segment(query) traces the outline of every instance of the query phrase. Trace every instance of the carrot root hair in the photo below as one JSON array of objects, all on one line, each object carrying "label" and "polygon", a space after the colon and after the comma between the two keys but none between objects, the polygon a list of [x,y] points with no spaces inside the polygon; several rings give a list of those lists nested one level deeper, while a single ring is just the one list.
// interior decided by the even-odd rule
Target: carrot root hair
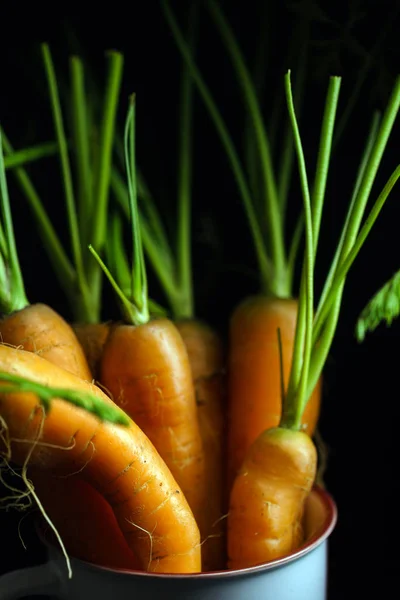
[{"label": "carrot root hair", "polygon": [[[10,438],[7,425],[4,419],[0,415],[0,442],[2,447],[0,453],[0,481],[11,494],[0,500],[0,508],[7,509],[11,508],[23,511],[28,511],[35,503],[43,518],[47,522],[59,544],[66,561],[67,570],[69,579],[72,579],[72,569],[70,559],[60,534],[45,510],[35,490],[34,486],[27,473],[30,458],[37,445],[40,444],[39,440],[41,436],[45,419],[44,413],[39,425],[37,438],[35,441],[29,440],[31,446],[19,473],[11,466],[11,444],[14,440]],[[3,474],[7,472],[24,483],[25,489],[20,489],[15,487],[4,478]]]}]

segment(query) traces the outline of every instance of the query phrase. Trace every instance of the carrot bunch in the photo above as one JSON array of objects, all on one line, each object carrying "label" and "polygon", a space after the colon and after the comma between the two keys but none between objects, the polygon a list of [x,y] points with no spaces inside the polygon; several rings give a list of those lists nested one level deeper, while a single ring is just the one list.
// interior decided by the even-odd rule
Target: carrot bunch
[{"label": "carrot bunch", "polygon": [[[360,165],[342,232],[318,302],[314,287],[318,247],[332,152],[341,78],[330,78],[323,115],[315,170],[311,185],[303,152],[290,75],[286,75],[284,88],[288,117],[286,177],[297,160],[303,205],[288,249],[285,242],[285,213],[289,184],[275,176],[269,140],[251,78],[232,33],[215,1],[206,2],[232,59],[249,113],[249,152],[258,166],[246,174],[223,119],[193,59],[196,19],[192,12],[187,43],[166,1],[161,3],[184,62],[181,93],[180,151],[175,247],[167,234],[160,211],[136,164],[136,97],[131,95],[122,136],[117,130],[116,115],[122,72],[122,56],[113,54],[100,125],[100,149],[93,139],[99,106],[85,95],[83,63],[75,57],[71,62],[72,112],[71,141],[65,133],[56,79],[47,45],[43,50],[65,192],[74,266],[62,247],[21,160],[17,160],[7,139],[2,138],[7,157],[36,217],[42,238],[57,269],[61,266],[72,314],[71,323],[46,304],[29,305],[17,257],[2,152],[0,166],[2,220],[0,231],[0,336],[0,405],[2,469],[12,462],[19,467],[32,495],[69,553],[94,563],[151,572],[182,573],[242,568],[268,562],[292,552],[305,542],[304,510],[317,476],[318,452],[313,438],[320,414],[322,373],[336,330],[347,275],[400,174],[398,166],[364,219],[374,182],[400,105],[400,79],[396,83],[384,115],[374,118]],[[260,294],[244,298],[229,317],[228,340],[199,318],[191,260],[192,124],[193,83],[204,100],[226,150],[248,219],[259,265]],[[102,307],[102,277],[109,281],[120,313],[118,320],[109,319]],[[161,305],[150,297],[147,273],[147,259],[161,287],[163,298]],[[76,204],[69,152],[76,157],[77,199]],[[297,294],[294,283],[295,263],[300,258],[301,271]],[[34,152],[36,159],[55,149],[45,144]],[[265,210],[255,211],[259,201],[265,201]],[[300,254],[300,240],[304,231],[304,253]]]}]

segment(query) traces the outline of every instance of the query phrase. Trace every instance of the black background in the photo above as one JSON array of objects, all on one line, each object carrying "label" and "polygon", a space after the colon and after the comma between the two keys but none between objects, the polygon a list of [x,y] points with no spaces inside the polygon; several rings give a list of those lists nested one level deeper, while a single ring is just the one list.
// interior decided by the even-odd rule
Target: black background
[{"label": "black background", "polygon": [[[368,299],[400,266],[399,233],[400,188],[396,187],[350,274],[346,286],[339,325],[324,375],[324,395],[320,429],[330,452],[326,483],[338,506],[339,521],[330,541],[330,598],[362,597],[366,590],[388,591],[394,579],[398,556],[398,450],[400,323],[381,327],[360,346],[354,338],[354,322]],[[69,52],[77,47],[65,32],[74,30],[100,78],[104,72],[104,50],[114,47],[125,54],[124,99],[133,91],[137,93],[137,161],[163,211],[173,223],[176,184],[180,59],[157,1],[131,2],[128,7],[114,2],[112,6],[68,14],[60,7],[20,15],[2,8],[0,103],[0,120],[16,147],[53,137],[39,48],[40,41],[49,41],[58,71],[66,71]],[[313,166],[325,91],[330,74],[343,75],[339,112],[343,110],[366,58],[370,58],[370,67],[354,112],[333,159],[324,215],[317,268],[317,293],[338,237],[358,161],[373,109],[383,109],[400,66],[398,2],[315,3],[315,21],[312,27],[305,112],[300,123],[307,157]],[[195,104],[193,205],[194,257],[198,314],[226,334],[230,312],[244,295],[258,291],[257,271],[251,241],[231,171],[201,100],[197,95]],[[53,276],[23,198],[9,176],[17,242],[29,298],[50,303],[68,318],[70,311]],[[199,64],[218,101],[237,143],[241,144],[244,114],[234,75],[205,9],[200,23]],[[268,80],[263,109],[268,124],[272,104],[288,67],[295,69],[284,57],[299,16],[291,9],[307,3],[270,3],[274,26],[269,30],[273,51],[267,64]],[[0,572],[41,561],[43,552],[36,542],[30,518],[21,523],[21,532],[28,548],[24,550],[16,532],[20,514],[0,513],[2,552]],[[248,60],[252,61],[260,29],[265,2],[221,2]],[[57,162],[50,160],[34,170],[44,200],[58,229],[65,232],[65,216]],[[397,121],[377,180],[381,186],[400,161],[400,127]],[[118,313],[107,290],[103,316],[110,319]],[[182,24],[189,2],[171,2]],[[294,211],[301,205],[296,184],[289,199]],[[389,22],[387,32],[377,49],[376,40]],[[122,124],[126,108],[122,101],[120,116]],[[151,294],[157,298],[158,290],[154,281]]]}]

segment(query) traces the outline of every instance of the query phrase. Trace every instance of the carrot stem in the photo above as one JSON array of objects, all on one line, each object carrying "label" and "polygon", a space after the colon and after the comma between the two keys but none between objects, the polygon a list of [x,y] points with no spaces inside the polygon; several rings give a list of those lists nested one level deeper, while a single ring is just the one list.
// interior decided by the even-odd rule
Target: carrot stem
[{"label": "carrot stem", "polygon": [[[96,209],[94,212],[94,220],[93,229],[91,233],[93,246],[102,251],[105,240],[107,228],[107,214],[108,196],[112,157],[113,142],[118,100],[122,77],[123,63],[123,58],[121,54],[116,52],[110,52],[107,54],[109,61],[108,76],[101,120],[101,127],[99,144],[100,146],[100,153],[98,166],[96,174],[96,185],[95,189]],[[98,276],[100,272],[97,268],[92,271],[89,270],[88,275],[89,283],[95,281],[97,286],[99,286]]]},{"label": "carrot stem", "polygon": [[[213,0],[208,0],[207,6],[221,34],[222,38],[229,53],[249,111],[260,154],[264,184],[264,194],[267,210],[267,219],[268,237],[271,246],[270,250],[274,273],[273,281],[269,283],[272,293],[281,295],[285,286],[283,282],[278,281],[286,269],[285,249],[278,195],[273,166],[268,136],[264,124],[254,85],[247,67],[231,29],[226,20],[222,11]],[[276,282],[275,276],[279,276]]]},{"label": "carrot stem", "polygon": [[197,87],[210,114],[222,143],[225,149],[242,198],[246,214],[250,224],[250,228],[255,246],[263,284],[267,281],[271,281],[272,264],[266,252],[265,244],[257,216],[254,207],[254,201],[240,160],[226,125],[206,84],[200,72],[195,64],[189,48],[176,21],[167,1],[162,0],[161,5],[172,32],[176,44],[190,71],[191,76]]},{"label": "carrot stem", "polygon": [[[26,197],[37,222],[43,242],[46,248],[49,259],[52,263],[57,277],[60,283],[69,297],[73,295],[76,277],[73,266],[64,250],[48,216],[44,208],[40,198],[32,182],[25,169],[21,167],[17,167],[13,169],[13,173]],[[4,150],[9,156],[15,153],[3,130],[1,129]]]},{"label": "carrot stem", "polygon": [[6,170],[16,168],[41,159],[45,157],[52,156],[58,152],[58,145],[54,142],[46,142],[34,146],[25,148],[21,150],[15,151],[7,156],[4,157],[4,165]]},{"label": "carrot stem", "polygon": [[88,293],[83,265],[82,252],[80,243],[79,232],[72,178],[66,138],[57,83],[52,59],[49,48],[47,44],[42,44],[42,51],[47,77],[50,96],[51,106],[59,149],[64,188],[70,232],[72,251],[77,274],[77,278],[82,292],[86,300]]},{"label": "carrot stem", "polygon": [[81,60],[78,56],[73,56],[70,61],[70,65],[72,89],[72,103],[73,107],[72,114],[73,118],[74,146],[76,157],[76,165],[78,185],[79,207],[79,224],[82,243],[86,245],[88,232],[88,227],[91,221],[93,201],[92,175],[90,165],[89,134],[87,110],[87,104],[85,96],[84,71],[83,65]]},{"label": "carrot stem", "polygon": [[11,213],[4,161],[4,157],[2,149],[2,136],[0,131],[0,199],[1,217],[0,221],[1,237],[1,243],[3,252],[1,258],[2,267],[1,272],[2,277],[0,281],[0,298],[2,311],[8,313],[23,308],[29,304],[26,295],[16,247],[12,218]]},{"label": "carrot stem", "polygon": [[[301,290],[304,298],[304,309],[299,311],[299,315],[296,326],[295,341],[292,367],[289,380],[288,397],[286,401],[286,412],[282,414],[281,426],[300,428],[302,414],[299,414],[298,407],[303,405],[304,399],[307,389],[307,382],[312,342],[313,302],[314,294],[314,226],[308,180],[303,150],[294,108],[289,71],[285,78],[285,88],[287,99],[289,115],[292,125],[295,146],[297,153],[300,178],[304,207],[306,246],[303,267]],[[294,389],[293,397],[289,393]],[[294,415],[294,422],[290,421]]]},{"label": "carrot stem", "polygon": [[[180,154],[178,170],[178,217],[177,246],[177,262],[178,274],[182,297],[182,302],[177,305],[175,311],[175,318],[191,318],[194,313],[191,249],[191,191],[192,169],[192,119],[193,91],[192,80],[188,69],[185,65],[182,71],[182,78],[180,98],[181,113],[180,128]],[[189,38],[193,48],[197,11],[197,3],[192,3],[193,8],[190,15],[189,29],[190,27]]]}]

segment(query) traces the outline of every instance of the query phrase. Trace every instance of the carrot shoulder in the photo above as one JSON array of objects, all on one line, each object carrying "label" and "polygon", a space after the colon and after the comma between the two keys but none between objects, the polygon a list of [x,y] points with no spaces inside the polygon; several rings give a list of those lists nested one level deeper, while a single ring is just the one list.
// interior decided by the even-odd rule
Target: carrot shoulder
[{"label": "carrot shoulder", "polygon": [[[12,461],[21,464],[28,458],[31,465],[60,470],[65,475],[81,470],[82,476],[108,500],[129,546],[137,556],[143,569],[152,572],[197,572],[201,570],[200,537],[198,527],[184,495],[163,460],[142,430],[132,421],[128,427],[123,427],[101,422],[90,414],[61,400],[54,400],[50,411],[44,416],[36,396],[32,394],[2,394],[0,396],[0,414],[8,429]],[[0,344],[0,370],[20,375],[28,379],[50,385],[95,393],[107,402],[112,402],[101,390],[34,354]]]}]

